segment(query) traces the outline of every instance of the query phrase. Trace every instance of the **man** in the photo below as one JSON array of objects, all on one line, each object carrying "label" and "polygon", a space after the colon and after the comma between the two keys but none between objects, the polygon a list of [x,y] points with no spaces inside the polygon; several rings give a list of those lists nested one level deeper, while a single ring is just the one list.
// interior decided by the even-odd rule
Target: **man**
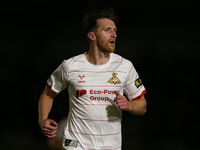
[{"label": "man", "polygon": [[[135,115],[143,115],[146,111],[146,106],[147,104],[144,95],[146,91],[136,71],[131,62],[116,54],[114,54],[117,35],[117,28],[116,26],[117,18],[112,9],[99,10],[99,11],[86,14],[83,20],[83,27],[86,31],[88,40],[90,45],[90,51],[85,53],[63,61],[61,65],[56,69],[47,81],[47,86],[41,96],[39,102],[39,124],[44,135],[50,138],[55,137],[58,124],[51,119],[48,119],[48,115],[52,107],[52,103],[56,95],[67,87],[68,87],[70,108],[67,123],[64,132],[63,149],[70,150],[92,150],[96,149],[107,150],[121,150],[121,128],[122,110],[127,111]],[[128,96],[128,101],[123,94],[124,92]]]}]

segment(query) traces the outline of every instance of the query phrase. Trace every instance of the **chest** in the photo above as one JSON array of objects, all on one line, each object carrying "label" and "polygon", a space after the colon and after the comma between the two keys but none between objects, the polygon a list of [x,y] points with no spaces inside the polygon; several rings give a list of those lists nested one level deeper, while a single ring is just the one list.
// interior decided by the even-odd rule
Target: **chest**
[{"label": "chest", "polygon": [[90,86],[94,85],[103,86],[115,86],[113,85],[123,86],[126,80],[127,76],[127,72],[123,71],[115,70],[103,70],[99,71],[97,70],[91,71],[93,70],[87,71],[84,70],[80,71],[73,71],[69,72],[69,76],[68,81],[70,85],[75,86]]}]

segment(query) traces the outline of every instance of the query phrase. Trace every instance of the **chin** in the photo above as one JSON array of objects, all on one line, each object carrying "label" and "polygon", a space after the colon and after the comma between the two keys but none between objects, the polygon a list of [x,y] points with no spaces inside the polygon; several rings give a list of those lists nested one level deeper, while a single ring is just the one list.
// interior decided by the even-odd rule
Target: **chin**
[{"label": "chin", "polygon": [[112,48],[110,51],[110,53],[114,53],[115,52],[115,48]]},{"label": "chin", "polygon": [[104,50],[108,52],[110,53],[114,53],[115,51],[115,47],[111,47]]},{"label": "chin", "polygon": [[102,45],[101,50],[106,53],[111,53],[115,52],[115,46],[114,45],[112,46],[103,46]]},{"label": "chin", "polygon": [[110,51],[110,53],[114,53],[115,52],[115,48],[114,50]]}]

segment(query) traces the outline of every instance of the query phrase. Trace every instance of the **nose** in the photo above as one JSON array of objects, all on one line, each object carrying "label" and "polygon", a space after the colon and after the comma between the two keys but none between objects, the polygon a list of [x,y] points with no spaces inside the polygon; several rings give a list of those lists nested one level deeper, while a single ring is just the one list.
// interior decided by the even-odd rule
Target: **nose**
[{"label": "nose", "polygon": [[117,35],[115,30],[112,30],[111,37],[113,38],[117,38]]}]

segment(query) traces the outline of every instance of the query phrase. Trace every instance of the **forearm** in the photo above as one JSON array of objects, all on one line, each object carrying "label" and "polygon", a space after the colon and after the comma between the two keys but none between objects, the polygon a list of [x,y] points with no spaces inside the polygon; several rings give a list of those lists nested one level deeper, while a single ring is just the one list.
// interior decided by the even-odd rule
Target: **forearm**
[{"label": "forearm", "polygon": [[130,105],[128,112],[132,113],[130,114],[139,115],[143,115],[146,111],[147,102],[146,101],[144,97],[141,98],[131,102],[129,102],[129,107]]},{"label": "forearm", "polygon": [[46,88],[40,97],[39,103],[38,106],[39,116],[38,120],[42,120],[47,119],[52,107],[53,103],[54,96],[50,93],[49,94],[49,90],[50,89]]},{"label": "forearm", "polygon": [[48,119],[48,116],[51,110],[54,98],[55,98],[55,94],[54,94],[50,92],[50,88],[47,88],[47,86],[42,94],[41,94],[38,106],[39,115],[38,122],[42,131],[42,132],[45,136],[50,137],[48,138],[55,137],[56,135],[56,133],[58,125],[54,120],[50,119]]},{"label": "forearm", "polygon": [[45,98],[41,96],[41,98],[40,98],[38,107],[39,113],[39,120],[47,119],[52,107],[52,100],[47,98]]}]

